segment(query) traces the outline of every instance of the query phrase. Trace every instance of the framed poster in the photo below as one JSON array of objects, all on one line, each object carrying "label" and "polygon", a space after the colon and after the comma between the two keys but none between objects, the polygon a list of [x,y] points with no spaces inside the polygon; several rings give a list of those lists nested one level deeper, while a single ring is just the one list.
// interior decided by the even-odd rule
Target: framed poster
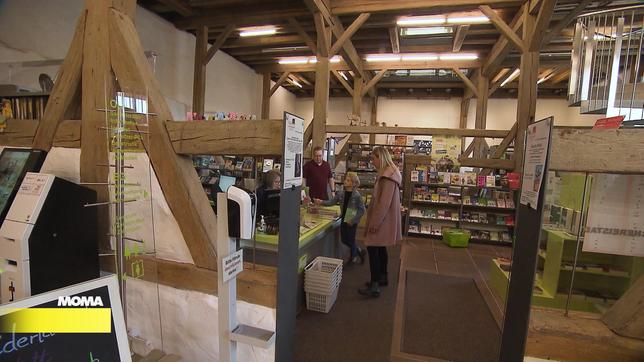
[{"label": "framed poster", "polygon": [[644,257],[644,215],[643,211],[644,205],[644,175],[635,175],[599,174],[593,176],[583,247],[583,251],[632,256]]},{"label": "framed poster", "polygon": [[522,178],[520,204],[527,205],[536,210],[543,179],[544,177],[546,160],[548,155],[553,118],[549,117],[529,125],[526,134],[526,142],[524,158],[523,179]]},{"label": "framed poster", "polygon": [[283,188],[285,189],[302,185],[303,150],[304,126],[304,119],[288,112],[284,112],[284,158],[282,166],[283,178]]}]

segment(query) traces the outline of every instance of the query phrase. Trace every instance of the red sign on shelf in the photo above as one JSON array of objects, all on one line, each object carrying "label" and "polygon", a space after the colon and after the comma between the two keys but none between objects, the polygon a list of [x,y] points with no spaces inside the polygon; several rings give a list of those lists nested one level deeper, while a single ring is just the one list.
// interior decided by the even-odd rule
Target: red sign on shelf
[{"label": "red sign on shelf", "polygon": [[618,116],[605,118],[599,119],[598,119],[593,127],[593,129],[616,129],[620,127],[625,117],[622,115]]}]

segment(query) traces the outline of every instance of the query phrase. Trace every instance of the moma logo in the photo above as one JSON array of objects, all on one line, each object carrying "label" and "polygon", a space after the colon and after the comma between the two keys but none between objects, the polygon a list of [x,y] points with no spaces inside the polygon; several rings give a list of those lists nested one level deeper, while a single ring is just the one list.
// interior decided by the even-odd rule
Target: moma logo
[{"label": "moma logo", "polygon": [[78,307],[96,307],[98,306],[103,307],[103,303],[100,296],[72,296],[74,297],[66,296],[62,296],[58,298],[58,307],[71,307],[69,306]]}]

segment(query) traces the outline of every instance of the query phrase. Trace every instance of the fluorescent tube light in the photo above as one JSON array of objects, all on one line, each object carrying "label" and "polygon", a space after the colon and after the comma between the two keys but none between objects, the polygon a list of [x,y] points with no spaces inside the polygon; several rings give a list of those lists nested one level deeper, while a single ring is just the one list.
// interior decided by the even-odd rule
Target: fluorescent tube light
[{"label": "fluorescent tube light", "polygon": [[405,61],[428,61],[437,60],[439,59],[438,55],[434,54],[422,54],[418,53],[420,54],[403,54],[402,56],[402,60]]},{"label": "fluorescent tube light", "polygon": [[331,57],[329,61],[331,63],[339,63],[342,59],[342,57],[338,55],[334,55],[336,56]]},{"label": "fluorescent tube light", "polygon": [[449,34],[453,33],[453,27],[436,26],[434,27],[427,27],[401,28],[401,36],[413,36],[430,35],[434,35]]},{"label": "fluorescent tube light", "polygon": [[447,23],[450,24],[470,24],[483,23],[487,23],[491,20],[485,16],[469,16],[462,17],[464,16],[460,16],[458,17],[448,17],[447,19]]},{"label": "fluorescent tube light", "polygon": [[505,85],[513,80],[519,75],[521,69],[517,68],[501,83],[500,87],[504,87]]},{"label": "fluorescent tube light", "polygon": [[275,34],[277,30],[274,26],[266,26],[264,27],[257,27],[240,29],[240,36],[243,37],[262,36]]},{"label": "fluorescent tube light", "polygon": [[478,59],[478,55],[477,54],[469,53],[447,53],[445,54],[440,54],[439,57],[440,60],[474,60]]},{"label": "fluorescent tube light", "polygon": [[366,60],[368,62],[389,62],[400,61],[401,57],[400,55],[396,54],[374,54],[372,55],[367,55]]},{"label": "fluorescent tube light", "polygon": [[340,71],[339,73],[343,79],[344,78],[347,82],[348,80],[348,78],[344,72]]},{"label": "fluorescent tube light", "polygon": [[289,78],[289,81],[294,85],[295,85],[300,88],[304,88],[303,87],[300,83],[295,80],[291,78]]},{"label": "fluorescent tube light", "polygon": [[283,58],[278,60],[278,63],[281,64],[305,64],[309,62],[309,59],[304,57],[305,58]]},{"label": "fluorescent tube light", "polygon": [[397,19],[397,25],[402,26],[407,26],[428,25],[438,25],[446,23],[446,18],[443,16],[419,16],[417,17],[405,17]]},{"label": "fluorescent tube light", "polygon": [[317,63],[317,58],[315,57],[310,57],[309,59],[308,57],[308,62],[309,64],[313,64]]}]

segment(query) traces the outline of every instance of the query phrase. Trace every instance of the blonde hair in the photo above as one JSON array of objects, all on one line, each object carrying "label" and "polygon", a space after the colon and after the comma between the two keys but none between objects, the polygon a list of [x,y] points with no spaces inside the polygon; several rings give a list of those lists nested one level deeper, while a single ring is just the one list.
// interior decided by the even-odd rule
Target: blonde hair
[{"label": "blonde hair", "polygon": [[345,176],[347,179],[351,180],[354,186],[357,187],[360,185],[360,180],[358,174],[355,172],[347,172]]},{"label": "blonde hair", "polygon": [[378,157],[381,160],[381,170],[387,168],[382,166],[388,166],[396,170],[398,169],[391,156],[387,148],[381,146],[377,146],[373,149],[372,153]]}]

